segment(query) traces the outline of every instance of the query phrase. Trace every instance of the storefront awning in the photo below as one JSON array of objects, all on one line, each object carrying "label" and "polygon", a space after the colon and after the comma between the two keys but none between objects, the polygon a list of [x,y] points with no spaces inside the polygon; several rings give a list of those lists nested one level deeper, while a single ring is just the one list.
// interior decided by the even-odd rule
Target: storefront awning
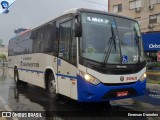
[{"label": "storefront awning", "polygon": [[142,33],[143,42],[144,46],[144,50],[147,51],[156,51],[160,50],[160,32],[153,32],[151,33]]}]

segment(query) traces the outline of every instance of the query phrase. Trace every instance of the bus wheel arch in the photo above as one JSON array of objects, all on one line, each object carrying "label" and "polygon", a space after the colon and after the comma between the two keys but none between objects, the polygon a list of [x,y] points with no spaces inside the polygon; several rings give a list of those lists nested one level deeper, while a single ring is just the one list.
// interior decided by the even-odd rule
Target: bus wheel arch
[{"label": "bus wheel arch", "polygon": [[54,76],[54,80],[55,78],[54,72],[50,69],[46,69],[45,72],[44,76],[45,80],[45,87],[47,91],[48,87],[47,89],[48,86],[47,85],[49,78],[49,77],[52,73]]},{"label": "bus wheel arch", "polygon": [[56,92],[56,88],[57,90],[56,85],[56,81],[55,77],[56,79],[54,72],[50,69],[46,69],[45,72],[45,86],[48,93],[47,93],[49,98],[54,99],[52,100],[56,100],[60,97],[59,96]]},{"label": "bus wheel arch", "polygon": [[27,82],[23,81],[20,80],[19,77],[18,67],[16,65],[14,68],[14,79],[16,86],[18,86],[23,85],[21,86],[26,87],[27,86]]}]

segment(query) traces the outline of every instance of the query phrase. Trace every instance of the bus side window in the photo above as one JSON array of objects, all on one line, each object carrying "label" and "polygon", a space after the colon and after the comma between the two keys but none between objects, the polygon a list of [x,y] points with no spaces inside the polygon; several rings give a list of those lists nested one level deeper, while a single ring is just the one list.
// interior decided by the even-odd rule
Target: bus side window
[{"label": "bus side window", "polygon": [[[72,24],[72,36],[71,49],[70,47],[71,51],[70,55],[71,63],[76,66],[77,62],[77,43],[76,39],[74,35],[74,24]],[[76,20],[72,20],[75,21],[76,23]],[[74,22],[73,21],[73,23],[74,23]]]},{"label": "bus side window", "polygon": [[33,39],[32,48],[33,53],[40,53],[40,47],[41,33],[41,29],[36,29],[38,30],[35,30],[37,36],[35,36],[37,37]]},{"label": "bus side window", "polygon": [[70,61],[70,55],[71,41],[72,40],[71,35],[71,19],[70,21],[64,22],[60,24],[60,35],[59,50],[59,57],[60,57],[65,60],[68,61]]}]

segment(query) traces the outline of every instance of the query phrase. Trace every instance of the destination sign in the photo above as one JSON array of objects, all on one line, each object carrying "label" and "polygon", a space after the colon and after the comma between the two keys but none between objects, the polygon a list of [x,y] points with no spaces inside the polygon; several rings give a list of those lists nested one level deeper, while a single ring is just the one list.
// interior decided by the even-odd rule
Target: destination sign
[{"label": "destination sign", "polygon": [[109,21],[109,20],[102,18],[95,17],[87,16],[87,21],[90,22],[92,22],[103,23],[107,24]]}]

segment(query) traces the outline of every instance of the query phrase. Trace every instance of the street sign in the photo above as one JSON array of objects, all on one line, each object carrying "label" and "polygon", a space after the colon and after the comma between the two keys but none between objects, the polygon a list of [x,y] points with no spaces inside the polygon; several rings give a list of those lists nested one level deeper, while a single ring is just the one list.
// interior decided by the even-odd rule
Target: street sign
[{"label": "street sign", "polygon": [[157,54],[157,61],[160,61],[160,51],[158,51]]}]

